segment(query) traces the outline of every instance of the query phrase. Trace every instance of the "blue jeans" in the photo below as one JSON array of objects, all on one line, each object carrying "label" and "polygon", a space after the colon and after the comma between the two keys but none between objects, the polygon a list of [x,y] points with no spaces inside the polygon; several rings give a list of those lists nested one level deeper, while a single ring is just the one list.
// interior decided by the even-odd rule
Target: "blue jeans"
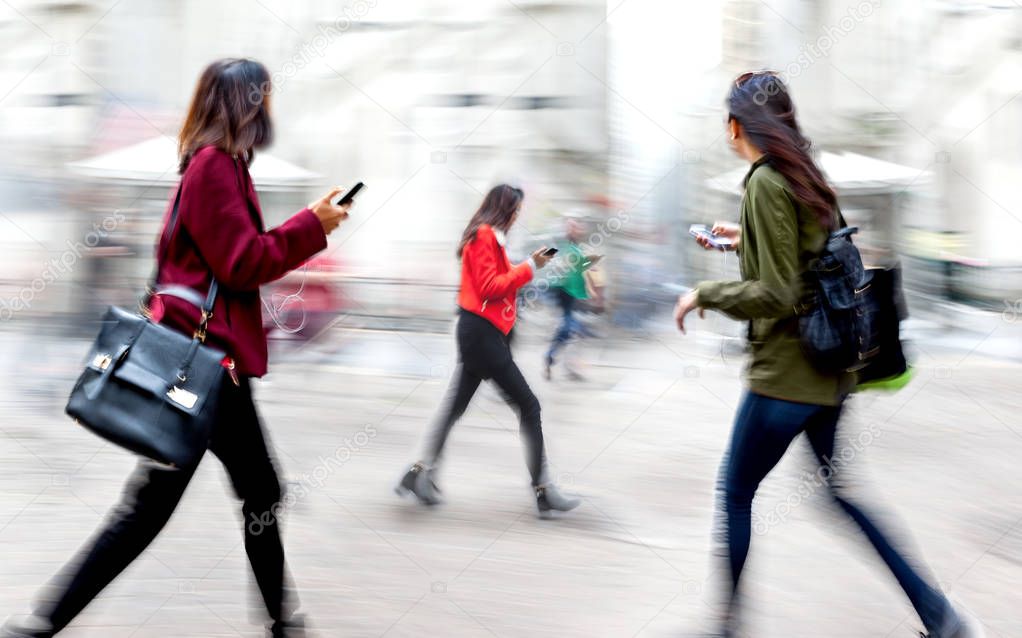
[{"label": "blue jeans", "polygon": [[834,458],[835,436],[842,406],[837,407],[797,403],[747,392],[737,413],[723,476],[726,536],[731,582],[729,614],[737,617],[737,597],[739,580],[750,547],[752,502],[759,484],[783,456],[789,445],[800,433],[804,432],[822,468],[817,474],[841,509],[856,522],[892,573],[929,631],[937,631],[953,612],[945,596],[925,580],[892,545],[887,537],[857,504],[850,500],[842,484],[845,449]]},{"label": "blue jeans", "polygon": [[547,363],[553,365],[556,354],[575,336],[590,336],[589,330],[575,317],[574,312],[577,300],[561,288],[556,288],[555,292],[557,302],[562,311],[562,320],[555,334],[546,355]]}]

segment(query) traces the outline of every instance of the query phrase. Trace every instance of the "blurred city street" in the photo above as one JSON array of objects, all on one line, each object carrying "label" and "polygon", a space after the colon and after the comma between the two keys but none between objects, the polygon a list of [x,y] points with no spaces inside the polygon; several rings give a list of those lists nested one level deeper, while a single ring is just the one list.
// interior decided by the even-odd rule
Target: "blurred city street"
[{"label": "blurred city street", "polygon": [[[717,476],[742,391],[747,324],[710,312],[679,335],[671,309],[698,302],[698,281],[743,279],[779,305],[748,315],[762,322],[810,308],[740,262],[771,259],[754,247],[795,233],[745,229],[737,252],[703,250],[692,235],[754,221],[750,166],[781,170],[772,212],[798,207],[800,275],[819,271],[803,206],[829,221],[835,202],[867,267],[890,268],[890,290],[844,277],[844,318],[860,329],[852,362],[902,361],[894,334],[899,326],[915,377],[899,392],[858,394],[847,401],[835,455],[856,483],[852,492],[951,596],[979,617],[988,638],[1022,638],[1022,79],[1022,0],[174,0],[0,0],[0,280],[0,621],[29,611],[32,600],[117,504],[137,457],[77,426],[63,411],[106,307],[133,308],[147,281],[185,285],[201,296],[213,276],[222,286],[208,334],[241,374],[262,374],[264,331],[269,341],[269,373],[251,384],[280,469],[286,555],[312,635],[325,637],[692,638],[717,627],[725,572],[714,537]],[[756,494],[744,638],[918,638],[923,628],[901,589],[854,525],[833,506],[805,440],[799,439]],[[60,636],[87,638],[266,636],[242,535],[273,520],[245,519],[221,464],[208,453],[167,528]],[[452,433],[438,477],[445,503],[430,509],[394,494],[394,485],[417,459],[455,365],[454,304],[515,329],[514,357],[540,401],[552,480],[584,503],[554,520],[539,519],[514,415],[493,387],[484,386]],[[870,349],[861,298],[883,294],[890,340]],[[595,333],[570,345],[548,381],[543,356],[562,319],[561,337]],[[97,351],[92,375],[113,379],[132,343]],[[773,368],[794,401],[803,390],[793,347]],[[518,274],[512,289],[488,296],[474,291],[494,287],[491,258]],[[139,364],[149,397],[164,397],[174,377]],[[180,226],[165,235],[163,269],[153,273],[154,249],[178,195]],[[485,220],[497,232],[484,259],[463,258]],[[232,440],[254,476],[266,460],[247,453],[253,428]],[[486,360],[515,380],[498,333],[483,327],[500,356]],[[272,484],[249,475],[250,502],[277,498]],[[348,214],[329,192],[364,184]],[[276,578],[280,554],[272,535],[260,553]],[[221,174],[195,196],[179,186],[189,180]],[[493,187],[508,195],[500,208],[484,205]],[[202,169],[204,151],[225,170]],[[172,271],[188,255],[192,277]],[[764,444],[747,456],[773,460]]]},{"label": "blurred city street", "polygon": [[[315,636],[679,636],[710,625],[719,581],[710,555],[714,480],[740,392],[741,353],[735,343],[703,329],[725,320],[712,317],[682,338],[664,316],[641,341],[612,334],[574,346],[586,381],[567,381],[559,368],[550,383],[540,376],[541,351],[554,314],[535,311],[521,327],[516,355],[541,399],[553,475],[563,486],[584,496],[584,506],[558,520],[538,520],[527,482],[514,416],[489,388],[454,431],[439,482],[447,503],[428,510],[390,491],[407,464],[416,458],[424,428],[442,397],[454,352],[451,334],[334,329],[314,344],[279,352],[273,373],[257,386],[257,395],[288,486],[285,539],[291,567]],[[857,396],[851,403],[842,429],[858,475],[903,524],[945,588],[981,618],[990,637],[1022,636],[1018,588],[1022,550],[1022,512],[1019,508],[1022,444],[1018,382],[1022,359],[1008,344],[1019,344],[1019,325],[992,316],[989,330],[916,340],[917,378],[898,394]],[[17,334],[3,333],[5,419],[0,429],[0,563],[0,615],[23,612],[37,589],[75,550],[115,501],[134,461],[130,455],[76,427],[60,410],[85,342],[51,343],[45,366],[28,352]],[[917,636],[918,623],[897,587],[849,522],[837,517],[822,489],[799,491],[813,465],[801,439],[758,494],[748,587],[751,624],[758,638]],[[218,460],[208,454],[170,525],[148,550],[66,631],[69,638],[125,638],[131,636],[259,636],[241,534],[241,516]],[[32,393],[27,370],[49,380],[52,393]]]}]

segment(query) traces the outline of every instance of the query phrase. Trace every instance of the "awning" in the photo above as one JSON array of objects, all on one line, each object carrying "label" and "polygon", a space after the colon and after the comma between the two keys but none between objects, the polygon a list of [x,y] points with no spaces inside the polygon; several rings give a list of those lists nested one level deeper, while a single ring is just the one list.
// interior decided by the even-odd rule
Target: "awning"
[{"label": "awning", "polygon": [[[924,169],[922,170],[850,152],[833,153],[824,151],[819,158],[820,166],[832,187],[841,195],[866,195],[898,192],[927,184],[932,177],[932,173]],[[740,195],[742,191],[742,181],[748,170],[748,167],[742,167],[707,180],[705,184],[712,190]]]},{"label": "awning", "polygon": [[[68,163],[67,167],[74,174],[98,180],[115,182],[172,184],[178,182],[177,165],[177,140],[167,136],[160,136],[149,140],[86,159]],[[262,190],[299,190],[315,183],[322,177],[318,174],[264,152],[257,152],[250,170],[255,185]]]}]

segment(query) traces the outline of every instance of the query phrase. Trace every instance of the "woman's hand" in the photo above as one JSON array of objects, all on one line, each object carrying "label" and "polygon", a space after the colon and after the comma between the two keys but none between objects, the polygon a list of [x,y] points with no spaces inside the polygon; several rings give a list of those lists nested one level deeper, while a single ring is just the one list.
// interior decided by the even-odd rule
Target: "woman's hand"
[{"label": "woman's hand", "polygon": [[340,206],[336,206],[331,203],[344,189],[341,187],[334,187],[330,192],[320,199],[309,204],[308,208],[316,215],[323,227],[324,234],[328,235],[340,225],[340,223],[348,218],[351,202]]},{"label": "woman's hand", "polygon": [[537,269],[541,269],[549,262],[552,257],[544,254],[548,249],[545,245],[534,252],[531,257]]},{"label": "woman's hand", "polygon": [[704,309],[698,307],[698,298],[696,289],[680,296],[676,304],[674,311],[674,318],[678,327],[682,334],[686,334],[684,323],[684,319],[689,313],[698,308],[700,318],[705,318],[705,313]]},{"label": "woman's hand", "polygon": [[[729,239],[731,243],[727,250],[735,251],[739,249],[741,234],[740,226],[734,223],[721,221],[716,221],[711,229],[712,235]],[[696,242],[707,250],[721,250],[713,246],[704,237],[697,237]]]}]

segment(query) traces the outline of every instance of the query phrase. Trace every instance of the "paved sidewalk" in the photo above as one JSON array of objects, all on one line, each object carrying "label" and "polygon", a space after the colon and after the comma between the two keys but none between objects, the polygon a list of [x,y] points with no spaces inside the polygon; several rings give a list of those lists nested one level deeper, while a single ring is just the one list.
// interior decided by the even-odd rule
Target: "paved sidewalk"
[{"label": "paved sidewalk", "polygon": [[[424,429],[445,388],[454,352],[450,335],[338,331],[328,343],[285,354],[255,392],[295,499],[287,513],[286,544],[305,609],[319,636],[667,637],[702,627],[712,614],[716,564],[710,557],[714,478],[740,392],[741,357],[735,343],[705,332],[682,337],[661,329],[641,341],[616,338],[582,345],[587,382],[542,381],[539,367],[548,318],[523,326],[517,356],[543,404],[545,429],[554,476],[586,499],[582,507],[558,521],[536,519],[513,416],[491,389],[483,391],[453,434],[440,481],[448,504],[428,510],[397,498],[390,490],[406,464],[415,459]],[[1022,580],[1022,424],[1021,363],[987,357],[981,334],[967,344],[918,343],[918,377],[900,394],[855,397],[844,423],[844,436],[867,485],[911,530],[913,540],[945,587],[982,617],[992,638],[1022,637],[1019,585]],[[7,377],[0,392],[5,414],[0,434],[0,614],[22,612],[39,586],[90,534],[116,499],[133,462],[130,456],[74,427],[61,411],[78,355],[56,344],[34,358],[7,332],[0,341]],[[821,490],[801,491],[812,468],[805,444],[798,442],[764,485],[756,503],[757,527],[749,569],[750,621],[757,638],[913,636],[918,624],[896,586],[850,524],[836,515]],[[217,460],[208,455],[171,523],[148,551],[65,633],[71,638],[174,636],[259,636],[241,538],[240,512]],[[40,366],[49,381],[37,382]]]}]

